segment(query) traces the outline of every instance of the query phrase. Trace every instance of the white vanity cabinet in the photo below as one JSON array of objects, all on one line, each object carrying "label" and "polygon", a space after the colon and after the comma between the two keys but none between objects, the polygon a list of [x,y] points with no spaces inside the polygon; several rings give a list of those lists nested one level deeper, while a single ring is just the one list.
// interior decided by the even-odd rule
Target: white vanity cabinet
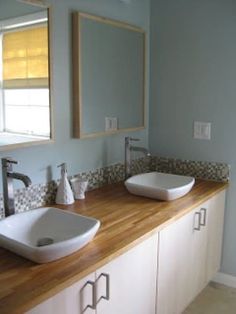
[{"label": "white vanity cabinet", "polygon": [[157,233],[136,246],[99,269],[94,273],[81,280],[77,283],[64,290],[53,297],[37,306],[28,312],[28,314],[86,314],[142,314],[146,313],[151,314],[155,314],[156,287],[157,267],[158,234]]},{"label": "white vanity cabinet", "polygon": [[168,226],[159,233],[159,259],[158,263],[157,314],[180,314],[214,276],[219,268],[221,257],[221,252],[225,195],[224,190],[194,210]]},{"label": "white vanity cabinet", "polygon": [[28,314],[147,314],[181,314],[190,303],[215,275],[220,266],[225,198],[225,191],[221,191],[207,201],[170,224],[166,227],[108,263],[85,278],[76,283],[29,311]]}]

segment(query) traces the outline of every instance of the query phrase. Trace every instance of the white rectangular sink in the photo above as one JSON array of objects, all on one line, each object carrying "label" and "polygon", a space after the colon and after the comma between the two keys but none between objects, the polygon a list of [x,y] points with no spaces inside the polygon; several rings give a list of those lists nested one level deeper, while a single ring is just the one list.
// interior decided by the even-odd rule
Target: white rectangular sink
[{"label": "white rectangular sink", "polygon": [[147,173],[136,175],[131,177],[125,181],[125,185],[129,192],[136,195],[143,196],[151,198],[169,201],[179,198],[183,196],[189,192],[195,183],[195,179],[193,177],[163,173],[153,172],[149,172],[151,173]]},{"label": "white rectangular sink", "polygon": [[44,263],[56,260],[72,253],[80,249],[93,239],[100,226],[100,222],[96,219],[88,217],[51,207],[44,208],[40,208],[17,214],[8,217],[0,221],[0,246],[26,258],[38,263]]}]

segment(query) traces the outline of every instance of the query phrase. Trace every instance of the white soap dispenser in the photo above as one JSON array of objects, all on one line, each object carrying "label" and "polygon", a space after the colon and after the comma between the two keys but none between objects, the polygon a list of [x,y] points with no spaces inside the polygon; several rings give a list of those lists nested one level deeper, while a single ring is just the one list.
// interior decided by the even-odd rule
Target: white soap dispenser
[{"label": "white soap dispenser", "polygon": [[58,167],[61,167],[61,179],[57,190],[56,199],[56,204],[60,204],[67,205],[74,203],[74,198],[73,193],[71,187],[67,178],[67,170],[66,163],[62,163],[61,165],[58,165]]}]

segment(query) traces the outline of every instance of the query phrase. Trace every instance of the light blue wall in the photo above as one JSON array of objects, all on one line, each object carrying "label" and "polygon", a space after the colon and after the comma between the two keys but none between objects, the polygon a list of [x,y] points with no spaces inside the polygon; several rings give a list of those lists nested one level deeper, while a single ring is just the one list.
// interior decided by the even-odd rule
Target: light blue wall
[{"label": "light blue wall", "polygon": [[[222,266],[222,271],[226,273],[236,275],[236,144],[235,140],[236,132],[236,0],[152,0],[151,9],[151,85],[150,126],[149,135],[151,152],[163,156],[176,157],[195,160],[218,161],[229,163],[232,167],[230,188],[228,193],[225,226]],[[212,141],[207,141],[193,139],[193,120],[200,121],[212,122]]]},{"label": "light blue wall", "polygon": [[40,11],[40,10],[38,7],[26,4],[21,2],[17,2],[16,0],[10,0],[4,1],[6,0],[0,0],[0,20],[3,19],[13,18],[24,15],[29,14]]},{"label": "light blue wall", "polygon": [[78,10],[111,18],[121,20],[140,27],[149,32],[149,1],[136,0],[129,4],[125,4],[117,0],[48,0],[52,7],[52,25],[53,41],[52,45],[53,51],[53,62],[54,108],[55,134],[55,143],[46,145],[37,146],[9,151],[0,153],[0,158],[7,156],[11,156],[19,161],[19,165],[15,166],[16,171],[24,172],[29,175],[34,183],[41,183],[51,179],[55,179],[59,177],[59,171],[55,166],[65,160],[68,164],[68,170],[69,174],[75,174],[81,171],[97,168],[124,160],[124,139],[125,135],[130,135],[141,138],[141,144],[147,146],[147,130],[117,135],[106,137],[82,140],[72,138],[72,94],[71,29],[71,14],[73,10]]}]

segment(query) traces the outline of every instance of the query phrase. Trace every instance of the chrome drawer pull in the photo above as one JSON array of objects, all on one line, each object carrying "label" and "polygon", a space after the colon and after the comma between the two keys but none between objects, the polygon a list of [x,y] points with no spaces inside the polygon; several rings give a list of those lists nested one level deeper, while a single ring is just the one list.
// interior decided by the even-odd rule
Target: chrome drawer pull
[{"label": "chrome drawer pull", "polygon": [[89,281],[85,284],[87,285],[87,284],[92,286],[92,304],[87,305],[86,309],[89,308],[93,309],[94,311],[96,308],[96,304],[97,306],[96,302],[97,296],[96,286],[95,282],[91,281]]},{"label": "chrome drawer pull", "polygon": [[203,212],[203,222],[200,222],[200,226],[206,226],[206,219],[207,209],[206,208],[202,208],[200,209],[201,215]]},{"label": "chrome drawer pull", "polygon": [[[201,223],[201,213],[200,212],[196,212],[194,218],[194,230],[200,231]],[[195,218],[197,214],[198,218],[198,225],[196,228],[195,223]]]},{"label": "chrome drawer pull", "polygon": [[103,295],[98,299],[97,304],[103,299],[107,300],[108,302],[110,298],[110,278],[109,274],[103,273],[102,272],[98,278],[98,281],[101,277],[105,277],[106,281],[106,294],[104,297]]},{"label": "chrome drawer pull", "polygon": [[111,299],[110,298],[110,278],[109,274],[103,273],[99,276],[102,277],[103,275],[106,279],[106,296],[102,296],[101,298],[107,300]]}]

